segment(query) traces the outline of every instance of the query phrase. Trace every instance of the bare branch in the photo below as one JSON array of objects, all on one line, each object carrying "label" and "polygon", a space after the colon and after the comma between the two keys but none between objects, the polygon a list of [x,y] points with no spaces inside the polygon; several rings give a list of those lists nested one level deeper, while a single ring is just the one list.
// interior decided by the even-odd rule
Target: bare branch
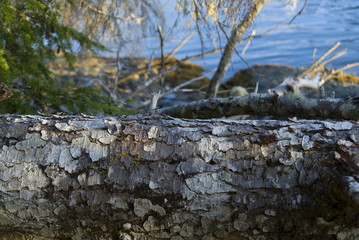
[{"label": "bare branch", "polygon": [[[224,47],[222,48],[214,48],[213,50],[209,51],[199,54],[182,59],[182,61],[186,61],[198,58],[215,53],[219,51],[221,51],[225,49]],[[286,22],[289,19],[286,19],[284,20],[278,24],[264,32],[264,33],[252,36],[254,37],[252,38],[257,38],[262,37],[268,35],[268,34],[276,29]],[[252,37],[250,36],[238,41],[237,45],[238,45],[244,42],[249,40]]]},{"label": "bare branch", "polygon": [[[159,95],[159,98],[161,98],[168,95],[179,91],[184,87],[189,85],[206,77],[215,71],[217,69],[214,69],[212,70],[204,75],[203,75],[199,77],[194,78],[185,82],[181,84],[180,84],[172,89]],[[151,101],[146,101],[141,104],[140,105],[138,108],[141,108],[151,103],[149,102]],[[193,91],[198,91],[198,89],[197,89]]]},{"label": "bare branch", "polygon": [[356,63],[348,64],[347,65],[343,67],[333,71],[330,75],[326,76],[322,81],[323,83],[328,80],[332,78],[333,78],[334,75],[346,69],[347,69],[359,66],[359,62]]},{"label": "bare branch", "polygon": [[117,93],[116,95],[117,89],[118,79],[119,79],[121,72],[120,55],[121,48],[120,46],[117,52],[117,63],[116,68],[117,66],[117,72],[116,76],[114,80],[114,85],[113,89],[112,94],[114,100],[117,100]]},{"label": "bare branch", "polygon": [[318,49],[314,48],[312,56],[312,63],[313,65],[314,61],[316,54],[317,50]]},{"label": "bare branch", "polygon": [[341,50],[335,54],[333,55],[335,56],[333,56],[327,60],[322,62],[323,63],[319,64],[323,66],[330,62],[346,54],[347,53],[347,49],[343,49]]},{"label": "bare branch", "polygon": [[131,20],[131,16],[130,16],[126,18],[120,17],[116,17],[112,15],[108,15],[108,14],[94,7],[90,4],[88,4],[87,7],[91,10],[99,14],[110,18],[117,19],[124,21],[129,21]]},{"label": "bare branch", "polygon": [[299,92],[301,88],[308,88],[316,90],[325,82],[322,82],[321,80],[319,72],[314,78],[310,79],[308,75],[304,76],[306,77],[298,78],[294,79],[290,77],[286,78],[284,81],[274,88],[268,90],[268,93],[274,93],[277,95],[281,96],[289,93],[290,92],[298,93]]},{"label": "bare branch", "polygon": [[340,43],[341,42],[337,42],[334,46],[325,53],[316,61],[304,72],[300,75],[299,74],[298,78],[301,78],[312,71],[320,62],[322,62],[325,57],[326,57],[338,47],[339,47]]},{"label": "bare branch", "polygon": [[[270,28],[266,31],[258,35],[253,36],[253,38],[257,38],[262,37],[267,35],[271,32],[278,28],[285,23],[288,19],[287,17],[286,19],[285,19],[276,25]],[[245,39],[243,40],[245,40],[249,39],[247,38]]]},{"label": "bare branch", "polygon": [[192,30],[191,33],[186,36],[180,43],[180,44],[175,47],[169,54],[166,58],[166,60],[173,56],[188,40],[192,37],[195,32],[195,30]]},{"label": "bare branch", "polygon": [[306,0],[303,6],[299,12],[292,18],[288,24],[291,24],[297,16],[301,15],[304,10],[305,7],[308,2],[308,0]]},{"label": "bare branch", "polygon": [[138,86],[136,90],[131,94],[126,99],[132,98],[138,94],[141,91],[147,87],[156,80],[164,76],[177,69],[182,63],[183,62],[179,61],[178,62],[169,68],[162,71],[158,74],[147,79],[143,84]]},{"label": "bare branch", "polygon": [[163,70],[165,65],[164,50],[164,40],[162,32],[162,29],[160,25],[158,25],[158,31],[160,39],[161,49],[161,71]]},{"label": "bare branch", "polygon": [[256,31],[254,30],[253,29],[252,33],[249,38],[247,43],[243,49],[241,55],[244,55],[250,44],[254,36]]},{"label": "bare branch", "polygon": [[166,93],[161,94],[161,97],[163,97],[167,95],[171,94],[178,91],[180,89],[191,84],[204,78],[211,74],[215,71],[217,70],[215,69],[212,70],[204,75],[194,78],[185,82],[181,84],[180,84],[169,91],[165,92]]},{"label": "bare branch", "polygon": [[336,70],[336,72],[343,71],[343,70],[359,66],[359,62],[356,63],[348,64],[345,66]]},{"label": "bare branch", "polygon": [[150,112],[153,113],[155,113],[155,111],[157,108],[157,104],[160,97],[161,90],[157,93],[153,93],[151,94],[152,96],[150,108]]},{"label": "bare branch", "polygon": [[225,49],[223,48],[216,48],[210,51],[199,54],[193,56],[187,57],[181,60],[183,61],[187,61],[198,58],[208,55],[215,53],[219,51],[221,51]]},{"label": "bare branch", "polygon": [[[154,64],[156,65],[149,66],[145,68],[140,69],[118,80],[118,84],[126,81],[131,79],[132,78],[136,75],[145,73],[150,71],[147,69],[155,68],[161,65],[159,64]],[[190,60],[198,58],[215,53],[219,51],[223,50],[223,48],[218,48],[207,52],[188,57],[185,58],[180,60],[181,62],[185,62]],[[150,62],[152,61],[151,59]]]},{"label": "bare branch", "polygon": [[158,109],[156,113],[169,115],[173,117],[186,118],[218,118],[250,114],[254,115],[275,116],[295,116],[299,118],[321,118],[344,119],[359,120],[359,105],[356,99],[315,99],[307,98],[302,95],[296,94],[291,94],[283,96],[279,96],[275,94],[252,94],[244,95],[244,96],[228,98],[219,98],[202,100],[166,108]]},{"label": "bare branch", "polygon": [[[305,71],[301,74],[295,79],[291,78],[287,78],[280,84],[276,87],[268,90],[269,93],[275,93],[278,95],[282,95],[286,94],[290,92],[299,92],[300,88],[308,88],[312,89],[317,90],[328,80],[332,78],[341,71],[352,67],[359,66],[359,63],[349,64],[342,68],[336,70],[332,70],[332,72],[326,76],[322,72],[326,64],[340,57],[346,53],[346,48],[336,53],[326,61],[322,61],[326,57],[336,49],[340,44],[340,42],[338,42],[330,49],[326,52]],[[321,95],[325,95],[322,92]],[[324,91],[324,89],[321,90]]]},{"label": "bare branch", "polygon": [[[195,32],[195,30],[194,30],[182,40],[170,53],[171,54],[167,55],[164,61],[165,62],[169,59],[190,39]],[[151,55],[149,63],[147,69],[147,73],[150,74],[150,71],[152,67],[152,62],[154,54],[154,52],[158,49],[156,48]],[[186,60],[181,60],[184,61]]]},{"label": "bare branch", "polygon": [[[249,69],[253,69],[251,67],[245,59],[240,55],[234,45],[233,48],[234,51],[241,60],[246,64]],[[227,40],[227,42],[230,42],[230,40],[228,36],[225,31],[220,22],[216,22],[218,23],[218,25],[225,36]],[[238,45],[238,44],[239,43],[235,44]]]},{"label": "bare branch", "polygon": [[106,85],[103,80],[102,75],[103,71],[109,66],[113,65],[117,65],[117,63],[110,63],[106,64],[99,70],[97,79],[98,81],[98,82],[103,89],[110,95],[113,100],[115,100],[114,97],[113,93]]}]

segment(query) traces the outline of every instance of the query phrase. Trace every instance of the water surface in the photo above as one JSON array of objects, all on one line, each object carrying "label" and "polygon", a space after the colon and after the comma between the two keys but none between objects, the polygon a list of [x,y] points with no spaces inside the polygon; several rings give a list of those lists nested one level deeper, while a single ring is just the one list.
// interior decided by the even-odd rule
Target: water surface
[{"label": "water surface", "polygon": [[[359,62],[359,0],[347,0],[343,1],[331,0],[310,0],[307,5],[303,13],[299,16],[290,24],[286,23],[269,34],[263,37],[254,39],[246,52],[243,56],[249,65],[260,64],[272,64],[289,65],[297,67],[304,66],[310,66],[312,62],[313,49],[316,49],[316,58],[317,58],[339,41],[342,43],[338,50],[347,48],[347,54],[331,63],[331,68],[339,68],[351,63]],[[290,18],[301,9],[305,1],[300,0],[295,9],[289,7],[282,3],[275,2],[264,6],[251,29],[248,30],[250,34],[254,28],[259,35],[288,17]],[[177,52],[176,57],[182,58],[200,53],[201,51],[201,44],[198,36],[194,36],[190,41]],[[220,52],[206,57],[191,61],[201,65],[205,68],[205,71],[209,71],[217,66],[221,56]],[[248,67],[238,56],[234,55],[231,65],[226,75],[226,79],[230,77],[239,70]],[[170,23],[175,13],[173,1],[164,1],[166,15]],[[158,39],[151,39],[145,43],[146,50],[143,56],[148,58],[154,47],[158,45]],[[188,33],[182,29],[177,29],[172,39],[180,40]],[[178,43],[170,42],[166,44],[167,53]],[[347,72],[359,74],[359,67],[347,70]],[[242,52],[245,43],[237,47],[238,52]],[[204,40],[211,41],[209,38]]]}]

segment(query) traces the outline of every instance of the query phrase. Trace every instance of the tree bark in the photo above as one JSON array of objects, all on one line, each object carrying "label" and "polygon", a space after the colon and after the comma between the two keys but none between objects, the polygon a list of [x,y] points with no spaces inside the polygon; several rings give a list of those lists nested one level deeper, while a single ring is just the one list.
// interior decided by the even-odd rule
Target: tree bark
[{"label": "tree bark", "polygon": [[357,177],[359,156],[359,123],[347,121],[336,122],[330,121],[301,120],[296,122],[263,120],[251,121],[217,120],[186,120],[156,115],[105,118],[18,116],[5,115],[0,118],[0,238],[5,239],[219,239],[345,239],[359,237],[357,227],[359,223],[359,186]]},{"label": "tree bark", "polygon": [[239,115],[259,115],[266,116],[287,117],[310,118],[322,119],[326,118],[337,119],[359,120],[359,98],[348,98],[344,99],[338,98],[330,98],[318,99],[308,98],[303,95],[290,93],[284,96],[279,96],[275,94],[249,94],[244,96],[225,98],[206,99],[166,108],[158,109],[158,113],[180,118],[189,118],[193,119],[198,118],[214,118],[229,117]]},{"label": "tree bark", "polygon": [[251,26],[253,21],[260,11],[266,0],[256,0],[252,5],[242,21],[234,30],[226,45],[221,58],[220,62],[214,75],[211,80],[208,90],[207,94],[207,98],[214,98],[216,97],[219,86],[221,83],[230,63],[233,54],[236,46],[245,32],[249,26]]}]

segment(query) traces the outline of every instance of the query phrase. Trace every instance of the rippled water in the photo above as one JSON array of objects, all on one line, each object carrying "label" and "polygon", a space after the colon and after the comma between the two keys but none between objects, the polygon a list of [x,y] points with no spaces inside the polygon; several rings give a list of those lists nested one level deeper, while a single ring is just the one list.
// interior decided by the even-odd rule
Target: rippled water
[{"label": "rippled water", "polygon": [[[304,12],[299,16],[289,25],[287,23],[263,37],[254,39],[246,52],[243,56],[249,65],[260,64],[280,64],[296,66],[309,66],[312,62],[312,56],[314,48],[318,49],[316,53],[317,58],[339,41],[342,43],[339,49],[348,48],[347,54],[336,60],[330,65],[334,68],[340,68],[350,63],[359,62],[359,0],[309,0]],[[253,27],[259,35],[288,17],[294,16],[301,8],[305,1],[301,0],[298,3],[297,8],[293,10],[278,3],[267,4],[262,10],[257,18]],[[180,58],[200,53],[201,49],[201,45],[198,37],[194,36],[176,55]],[[216,67],[220,59],[220,53],[216,53],[202,59],[198,59],[192,62],[202,65],[207,72]],[[226,78],[230,77],[239,70],[247,67],[239,57],[234,56],[231,66],[226,74]],[[174,14],[170,3],[165,9],[169,18]],[[346,70],[355,74],[359,75],[359,67]],[[184,37],[183,33],[180,31],[173,38],[180,39]],[[168,51],[174,47],[176,43],[167,43]],[[244,44],[238,46],[238,52],[242,51]],[[148,49],[150,52],[150,47],[157,44],[149,44]]]}]

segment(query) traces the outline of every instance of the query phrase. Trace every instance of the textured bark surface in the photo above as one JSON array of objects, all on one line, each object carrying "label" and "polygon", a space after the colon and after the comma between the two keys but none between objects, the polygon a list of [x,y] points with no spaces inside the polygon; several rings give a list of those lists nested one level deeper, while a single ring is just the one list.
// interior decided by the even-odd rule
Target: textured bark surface
[{"label": "textured bark surface", "polygon": [[238,115],[251,115],[274,116],[306,118],[318,118],[344,119],[359,120],[359,103],[358,98],[326,98],[322,99],[306,98],[305,96],[297,94],[290,94],[283,96],[279,96],[275,94],[249,94],[244,96],[227,98],[219,98],[194,101],[189,103],[166,108],[159,109],[158,113],[181,118],[215,118],[228,117]]},{"label": "textured bark surface", "polygon": [[157,116],[138,116],[110,118],[16,116],[0,116],[0,239],[210,239],[345,239],[359,237],[358,223],[359,189],[356,175],[359,150],[359,124],[347,121],[341,122],[303,120],[294,122],[275,121],[185,120]]}]

